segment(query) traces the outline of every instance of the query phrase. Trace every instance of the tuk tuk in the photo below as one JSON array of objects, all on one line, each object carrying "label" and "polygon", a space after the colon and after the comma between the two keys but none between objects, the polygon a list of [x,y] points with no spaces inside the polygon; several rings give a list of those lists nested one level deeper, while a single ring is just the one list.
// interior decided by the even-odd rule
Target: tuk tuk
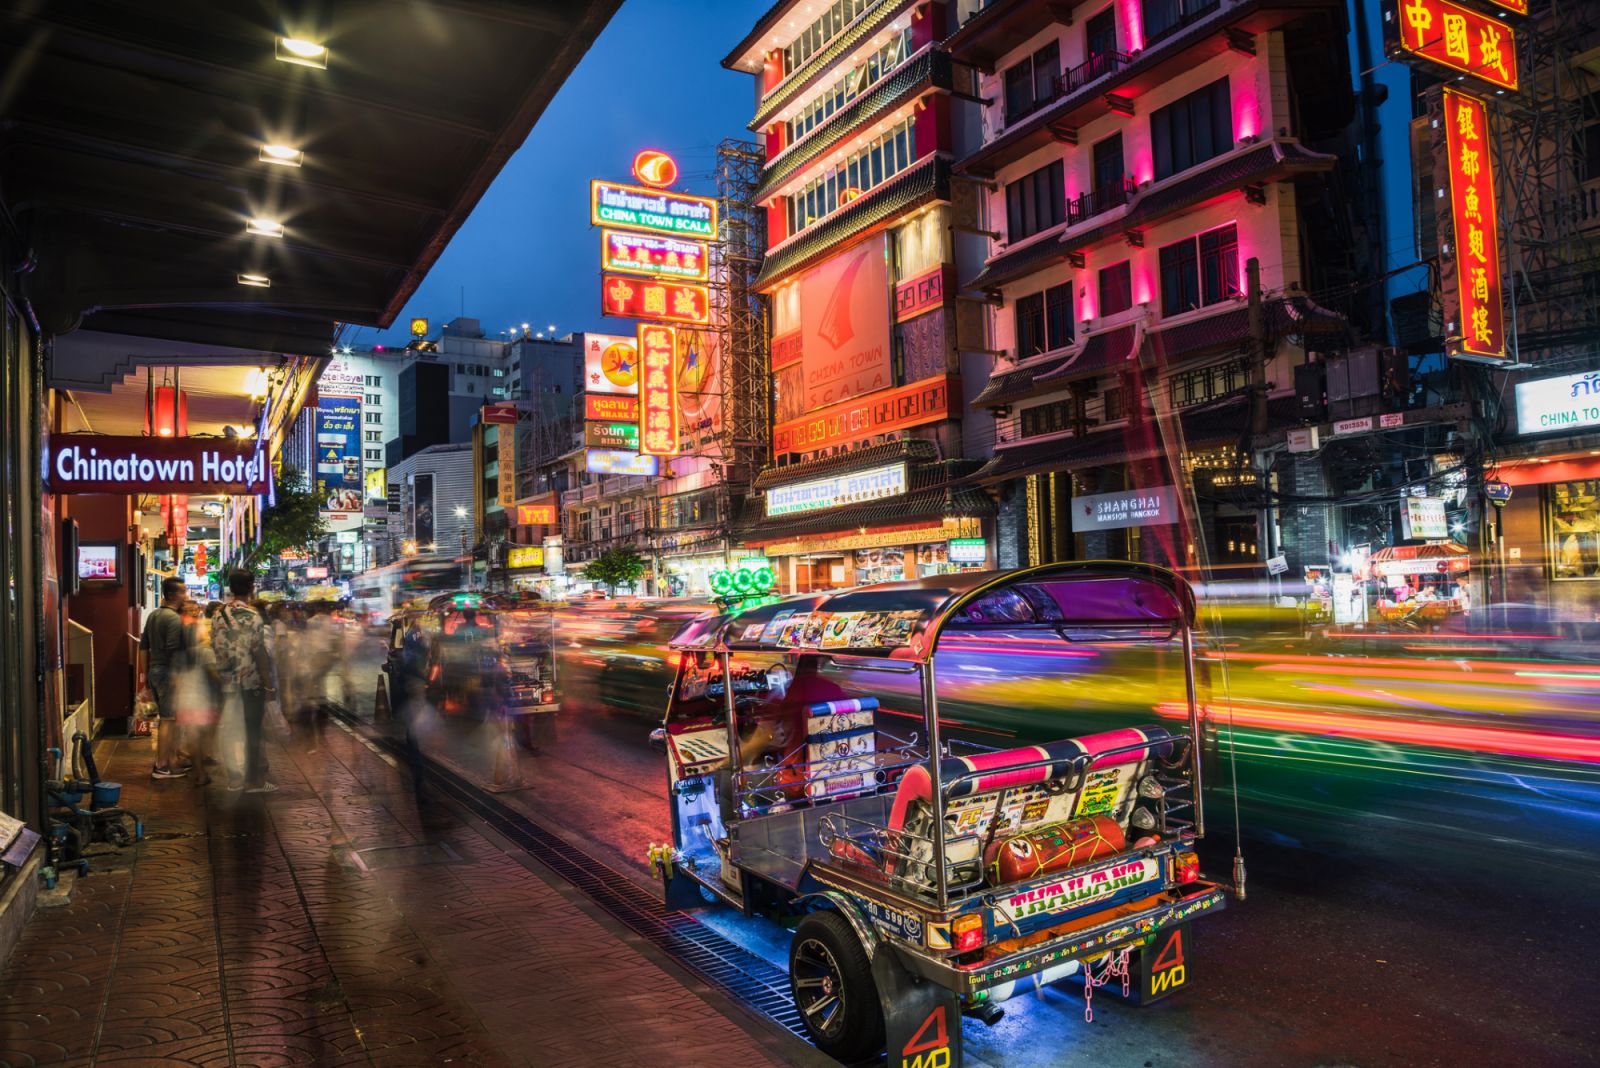
[{"label": "tuk tuk", "polygon": [[[791,599],[692,621],[673,639],[680,656],[665,722],[651,739],[666,754],[673,842],[651,850],[670,909],[719,902],[794,926],[788,966],[795,1003],[816,1046],[848,1063],[888,1050],[892,1068],[962,1065],[961,1016],[994,1024],[1019,988],[1081,976],[1087,998],[1109,981],[1135,1003],[1154,1001],[1188,985],[1194,973],[1188,933],[1192,919],[1224,908],[1224,887],[1201,873],[1195,847],[1204,831],[1194,657],[1195,598],[1188,582],[1170,571],[1138,563],[1063,563],[1013,571],[945,575]],[[934,658],[944,638],[976,635],[1004,653],[1008,637],[1069,644],[1154,643],[1180,653],[1186,722],[1123,728],[1006,750],[947,736]],[[897,690],[920,703],[920,730],[903,730],[906,713],[880,707]],[[852,695],[829,675],[872,678],[882,672],[885,682]]]},{"label": "tuk tuk", "polygon": [[554,715],[560,708],[554,628],[554,606],[546,602],[471,593],[454,593],[432,597],[424,607],[407,607],[393,615],[387,657],[379,678],[380,696],[389,708],[397,708],[408,684],[415,687],[443,716],[508,717],[521,744],[535,749],[555,741]]}]

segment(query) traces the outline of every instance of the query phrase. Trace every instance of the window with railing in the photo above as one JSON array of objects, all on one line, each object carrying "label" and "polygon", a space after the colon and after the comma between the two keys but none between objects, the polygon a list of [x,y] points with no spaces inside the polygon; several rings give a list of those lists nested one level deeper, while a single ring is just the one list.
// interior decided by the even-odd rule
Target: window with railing
[{"label": "window with railing", "polygon": [[1163,316],[1171,316],[1221,302],[1239,294],[1237,229],[1230,224],[1164,247],[1159,250]]},{"label": "window with railing", "polygon": [[1173,407],[1180,408],[1212,401],[1233,393],[1243,388],[1248,380],[1248,367],[1246,361],[1234,360],[1228,362],[1177,373],[1168,378],[1170,400]]},{"label": "window with railing", "polygon": [[810,58],[825,47],[869,7],[876,0],[835,0],[820,16],[798,34],[794,40],[783,49],[784,71],[786,76],[805,64]]},{"label": "window with railing", "polygon": [[792,144],[900,67],[910,53],[913,31],[908,27],[870,55],[821,94],[808,106],[787,122],[787,143]]},{"label": "window with railing", "polygon": [[1146,49],[1205,17],[1220,7],[1220,0],[1142,0],[1141,6]]},{"label": "window with railing", "polygon": [[1007,238],[1011,243],[1050,228],[1066,220],[1066,209],[1063,161],[1058,160],[1006,185],[1007,218]]},{"label": "window with railing", "polygon": [[1159,181],[1228,151],[1233,145],[1232,118],[1228,79],[1224,77],[1150,114],[1155,181]]},{"label": "window with railing", "polygon": [[1060,42],[1053,40],[1019,63],[1004,71],[1004,103],[1006,124],[1010,125],[1056,99],[1058,92],[1058,83],[1060,72]]},{"label": "window with railing", "polygon": [[1021,419],[1020,426],[1022,437],[1032,437],[1061,432],[1072,428],[1074,424],[1073,415],[1073,399],[1063,399],[1025,410],[1020,413]]},{"label": "window with railing", "polygon": [[[795,234],[837,209],[841,203],[841,194],[851,189],[856,194],[864,193],[911,166],[914,158],[914,118],[908,117],[852,155],[844,162],[811,182],[788,199],[787,209],[790,235]],[[845,195],[843,202],[847,203],[850,197]]]}]

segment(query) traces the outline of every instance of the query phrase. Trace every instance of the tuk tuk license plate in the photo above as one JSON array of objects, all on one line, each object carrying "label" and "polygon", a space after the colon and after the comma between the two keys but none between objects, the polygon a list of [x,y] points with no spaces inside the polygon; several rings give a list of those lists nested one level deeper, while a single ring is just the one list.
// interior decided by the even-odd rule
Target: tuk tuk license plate
[{"label": "tuk tuk license plate", "polygon": [[1187,985],[1189,974],[1187,970],[1192,933],[1189,924],[1179,924],[1160,931],[1151,944],[1140,950],[1139,956],[1140,968],[1140,1004],[1146,1004],[1167,997]]}]

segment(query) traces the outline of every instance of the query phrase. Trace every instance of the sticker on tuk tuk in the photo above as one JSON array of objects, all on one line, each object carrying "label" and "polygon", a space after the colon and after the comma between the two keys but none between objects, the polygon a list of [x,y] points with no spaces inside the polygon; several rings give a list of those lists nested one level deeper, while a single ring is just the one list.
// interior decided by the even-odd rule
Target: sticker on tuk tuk
[{"label": "sticker on tuk tuk", "polygon": [[870,612],[860,614],[850,632],[848,645],[853,648],[875,648],[881,643],[880,634],[884,621],[884,613]]},{"label": "sticker on tuk tuk", "polygon": [[739,641],[745,643],[751,643],[759,641],[766,626],[764,623],[754,623],[746,626],[740,636]]},{"label": "sticker on tuk tuk", "polygon": [[809,616],[802,633],[797,640],[797,644],[804,648],[820,648],[823,636],[830,618],[831,614],[824,612],[814,612]]},{"label": "sticker on tuk tuk", "polygon": [[1127,888],[1158,879],[1161,868],[1156,860],[1147,858],[1138,861],[1123,863],[1080,874],[1067,874],[1060,878],[1009,896],[1003,907],[1003,915],[997,909],[997,922],[1008,923],[1028,917],[1074,908],[1110,897]]},{"label": "sticker on tuk tuk", "polygon": [[1079,817],[1111,813],[1117,801],[1121,784],[1121,771],[1115,767],[1090,771],[1087,775],[1074,816]]},{"label": "sticker on tuk tuk", "polygon": [[919,612],[914,611],[904,612],[888,613],[880,638],[882,647],[899,647],[909,643],[911,635],[920,616]]},{"label": "sticker on tuk tuk", "polygon": [[1031,801],[1024,806],[1021,818],[1021,822],[1025,824],[1036,822],[1044,818],[1049,808],[1049,798]]},{"label": "sticker on tuk tuk", "polygon": [[858,613],[839,613],[833,615],[824,626],[820,644],[821,648],[839,648],[849,646],[851,632],[858,618]]},{"label": "sticker on tuk tuk", "polygon": [[782,634],[789,621],[794,614],[794,609],[777,612],[765,626],[762,641],[763,645],[773,645],[782,644]]},{"label": "sticker on tuk tuk", "polygon": [[809,621],[809,613],[796,613],[785,622],[777,640],[777,644],[784,647],[793,647],[799,645]]}]

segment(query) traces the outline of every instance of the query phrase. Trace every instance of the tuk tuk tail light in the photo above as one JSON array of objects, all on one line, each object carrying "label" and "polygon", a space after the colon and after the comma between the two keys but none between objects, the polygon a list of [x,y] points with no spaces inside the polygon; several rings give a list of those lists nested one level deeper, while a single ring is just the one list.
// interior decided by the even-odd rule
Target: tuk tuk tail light
[{"label": "tuk tuk tail light", "polygon": [[953,947],[956,953],[966,953],[981,948],[984,940],[984,926],[983,917],[978,914],[969,914],[956,917],[952,924]]},{"label": "tuk tuk tail light", "polygon": [[553,690],[543,690],[542,701],[545,703],[550,703],[554,701],[555,697]]},{"label": "tuk tuk tail light", "polygon": [[1154,800],[1162,798],[1165,794],[1165,788],[1154,776],[1146,775],[1139,780],[1137,786],[1138,797]]},{"label": "tuk tuk tail light", "polygon": [[1140,830],[1149,831],[1156,829],[1158,825],[1158,821],[1154,813],[1145,807],[1141,806],[1134,809],[1130,817],[1130,822],[1132,826]]},{"label": "tuk tuk tail light", "polygon": [[1198,881],[1200,874],[1200,864],[1197,854],[1190,852],[1182,852],[1174,855],[1174,873],[1175,881],[1180,885],[1186,885]]}]

